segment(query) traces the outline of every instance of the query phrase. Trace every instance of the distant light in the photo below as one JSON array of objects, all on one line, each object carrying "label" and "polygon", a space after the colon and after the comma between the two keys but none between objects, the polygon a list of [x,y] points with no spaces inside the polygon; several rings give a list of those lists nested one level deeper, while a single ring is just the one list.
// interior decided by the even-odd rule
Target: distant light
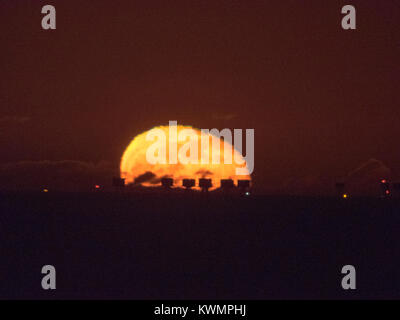
[{"label": "distant light", "polygon": [[100,189],[100,185],[95,185],[95,189]]},{"label": "distant light", "polygon": [[386,194],[389,195],[390,194],[390,190],[386,190]]},{"label": "distant light", "polygon": [[388,181],[386,179],[382,179],[381,182],[382,183],[384,184]]},{"label": "distant light", "polygon": [[343,194],[343,198],[345,199],[349,197],[348,196],[347,194]]},{"label": "distant light", "polygon": [[50,190],[47,189],[43,189],[43,192],[46,193]]},{"label": "distant light", "polygon": [[246,192],[245,195],[248,196],[250,195],[250,192]]}]

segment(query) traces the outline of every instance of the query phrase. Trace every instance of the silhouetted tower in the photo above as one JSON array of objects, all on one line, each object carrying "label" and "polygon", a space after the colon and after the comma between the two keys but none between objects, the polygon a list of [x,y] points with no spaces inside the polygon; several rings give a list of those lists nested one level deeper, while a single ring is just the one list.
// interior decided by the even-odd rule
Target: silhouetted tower
[{"label": "silhouetted tower", "polygon": [[210,179],[201,178],[200,180],[199,178],[199,186],[202,190],[202,192],[208,192],[208,189],[212,187],[212,180]]},{"label": "silhouetted tower", "polygon": [[183,179],[182,183],[183,187],[184,187],[188,190],[195,186],[195,179]]},{"label": "silhouetted tower", "polygon": [[162,178],[161,181],[162,186],[167,189],[171,188],[173,185],[173,179],[171,178]]},{"label": "silhouetted tower", "polygon": [[224,191],[228,191],[232,189],[234,186],[234,181],[231,179],[221,179],[220,182],[221,189]]},{"label": "silhouetted tower", "polygon": [[238,180],[238,185],[237,185],[241,193],[245,193],[245,195],[248,191],[249,193],[250,185],[250,180]]},{"label": "silhouetted tower", "polygon": [[391,192],[390,185],[388,181],[389,180],[383,179],[382,179],[380,183],[381,187],[382,195],[383,197],[387,197],[391,196]]}]

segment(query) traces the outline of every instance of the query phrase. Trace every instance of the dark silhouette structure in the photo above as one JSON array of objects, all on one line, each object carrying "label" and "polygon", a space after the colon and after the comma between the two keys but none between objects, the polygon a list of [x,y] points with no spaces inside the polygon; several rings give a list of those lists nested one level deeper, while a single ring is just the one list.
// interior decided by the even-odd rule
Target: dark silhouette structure
[{"label": "dark silhouette structure", "polygon": [[220,182],[221,189],[225,191],[231,190],[231,189],[235,187],[234,182],[232,179],[221,179]]},{"label": "dark silhouette structure", "polygon": [[242,195],[246,195],[246,196],[250,195],[250,180],[238,180],[238,184],[237,185],[239,190]]},{"label": "dark silhouette structure", "polygon": [[389,181],[385,179],[382,179],[380,184],[381,186],[382,195],[383,197],[387,197],[391,196],[391,190]]},{"label": "dark silhouette structure", "polygon": [[168,189],[172,187],[173,185],[173,179],[171,178],[162,178],[161,181],[161,183],[163,187]]},{"label": "dark silhouette structure", "polygon": [[195,186],[195,179],[183,179],[182,183],[183,187],[184,187],[188,190]]},{"label": "dark silhouette structure", "polygon": [[250,180],[238,180],[238,187],[241,191],[245,191],[249,189],[250,187]]},{"label": "dark silhouette structure", "polygon": [[210,179],[203,178],[199,179],[199,186],[202,190],[204,192],[208,192],[208,189],[212,187],[212,180]]}]

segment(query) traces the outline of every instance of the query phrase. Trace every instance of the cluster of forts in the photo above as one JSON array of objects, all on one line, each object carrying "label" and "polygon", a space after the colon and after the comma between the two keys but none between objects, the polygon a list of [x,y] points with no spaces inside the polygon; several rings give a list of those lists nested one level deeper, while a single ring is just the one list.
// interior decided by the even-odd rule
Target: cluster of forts
[{"label": "cluster of forts", "polygon": [[[220,179],[220,188],[223,190],[230,190],[236,188],[242,191],[247,192],[250,188],[250,180],[238,180],[236,186],[234,180],[230,179]],[[197,186],[203,191],[208,191],[213,186],[212,180],[207,178],[199,178]],[[196,179],[182,179],[182,186],[188,190],[192,188],[196,187]],[[161,186],[168,189],[174,186],[174,180],[171,178],[161,178]],[[121,187],[125,186],[125,179],[115,178],[113,180],[113,187]]]}]

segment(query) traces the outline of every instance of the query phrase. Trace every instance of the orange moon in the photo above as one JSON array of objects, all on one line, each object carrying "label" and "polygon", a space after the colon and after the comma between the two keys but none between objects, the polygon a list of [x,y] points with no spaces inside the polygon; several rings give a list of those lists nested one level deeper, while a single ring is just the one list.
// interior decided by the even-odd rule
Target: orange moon
[{"label": "orange moon", "polygon": [[[197,136],[198,144],[198,155],[199,159],[198,163],[190,163],[184,164],[179,161],[175,164],[169,162],[170,126],[164,126],[156,127],[140,134],[133,139],[123,154],[120,165],[120,174],[121,178],[125,179],[126,184],[139,184],[143,186],[156,186],[161,184],[161,179],[165,177],[173,178],[175,187],[182,187],[182,179],[196,179],[196,185],[197,187],[199,178],[207,178],[212,180],[213,187],[211,189],[219,188],[221,179],[231,179],[235,181],[243,179],[252,180],[243,157],[231,144],[218,137],[220,146],[212,144],[212,140],[217,138],[210,133],[204,134],[198,129],[187,126],[177,125],[175,128],[178,134],[185,129],[190,129]],[[166,138],[166,164],[160,163],[152,164],[147,160],[146,155],[147,151],[154,142],[147,139],[148,134],[153,130],[162,130]],[[204,154],[209,157],[208,163],[200,162],[201,148],[201,143],[202,133],[209,141],[208,151],[203,149]],[[232,163],[224,163],[224,152],[225,148],[232,148]],[[182,146],[189,141],[190,137],[185,141],[171,137],[176,145],[178,152]],[[219,163],[213,163],[212,156],[215,151],[220,158]],[[245,174],[237,175],[236,168],[241,168]],[[240,161],[235,161],[235,159],[240,159]]]}]

